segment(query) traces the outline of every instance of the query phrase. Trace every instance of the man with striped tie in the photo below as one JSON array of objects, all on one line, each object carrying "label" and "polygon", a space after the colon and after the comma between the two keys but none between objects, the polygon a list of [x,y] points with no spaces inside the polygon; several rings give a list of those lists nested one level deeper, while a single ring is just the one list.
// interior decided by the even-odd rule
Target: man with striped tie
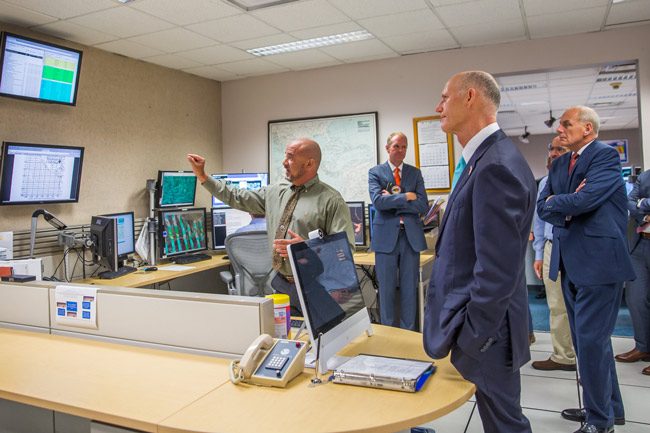
[{"label": "man with striped tie", "polygon": [[528,328],[528,308],[524,261],[537,191],[535,180],[527,163],[517,148],[495,122],[500,100],[499,85],[489,73],[478,71],[457,73],[447,82],[436,110],[440,114],[442,131],[455,134],[463,149],[454,186],[440,227],[431,282],[426,296],[424,348],[431,357],[438,359],[446,357],[451,350],[451,362],[463,376],[476,385],[476,400],[485,433],[531,433],[531,427],[520,406],[520,367],[530,359]]}]

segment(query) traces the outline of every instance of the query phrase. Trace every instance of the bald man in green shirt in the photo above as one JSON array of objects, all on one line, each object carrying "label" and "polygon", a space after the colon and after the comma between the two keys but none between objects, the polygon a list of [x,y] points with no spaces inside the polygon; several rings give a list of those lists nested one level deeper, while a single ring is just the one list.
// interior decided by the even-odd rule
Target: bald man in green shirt
[{"label": "bald man in green shirt", "polygon": [[[313,140],[302,138],[289,143],[286,147],[283,164],[286,180],[257,190],[249,190],[230,187],[223,181],[213,179],[205,173],[205,158],[195,154],[188,154],[187,158],[200,183],[213,195],[231,207],[248,212],[266,215],[269,238],[269,247],[277,257],[277,275],[271,284],[277,292],[290,294],[292,309],[300,311],[299,302],[287,253],[287,245],[307,240],[309,231],[321,229],[326,235],[346,231],[349,244],[354,250],[354,233],[349,211],[345,202],[340,193],[325,183],[320,181],[317,174],[321,159],[320,146]],[[280,228],[282,216],[293,194],[298,194],[294,210],[287,225]],[[285,231],[286,235],[274,236]]]}]

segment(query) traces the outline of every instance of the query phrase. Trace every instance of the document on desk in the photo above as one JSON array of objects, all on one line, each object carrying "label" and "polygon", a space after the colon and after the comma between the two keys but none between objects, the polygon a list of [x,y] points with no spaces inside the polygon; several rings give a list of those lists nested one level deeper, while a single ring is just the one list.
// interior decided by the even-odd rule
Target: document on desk
[{"label": "document on desk", "polygon": [[361,354],[343,364],[335,370],[332,379],[334,383],[389,389],[408,392],[417,392],[423,387],[427,380],[435,372],[435,367],[431,362],[407,359],[368,355]]},{"label": "document on desk", "polygon": [[160,266],[159,265],[158,270],[171,271],[179,272],[193,269],[196,268],[192,266],[180,265],[166,265],[164,266]]}]

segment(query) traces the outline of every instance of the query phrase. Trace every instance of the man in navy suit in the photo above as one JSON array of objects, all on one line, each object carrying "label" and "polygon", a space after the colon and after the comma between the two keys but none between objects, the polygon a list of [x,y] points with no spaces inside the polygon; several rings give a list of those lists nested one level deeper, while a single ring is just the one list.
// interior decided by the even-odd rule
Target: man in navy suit
[{"label": "man in navy suit", "polygon": [[584,409],[566,409],[562,414],[564,418],[585,422],[577,432],[594,433],[610,433],[615,423],[624,424],[624,411],[612,351],[611,338],[621,300],[623,281],[635,279],[626,243],[627,201],[625,186],[621,174],[620,159],[616,149],[598,141],[599,119],[595,111],[587,107],[578,106],[567,109],[562,116],[557,130],[561,144],[571,151],[557,159],[550,169],[547,183],[538,200],[537,207],[540,218],[554,225],[549,279],[556,280],[559,270],[562,274],[562,286],[583,389]]},{"label": "man in navy suit", "polygon": [[489,73],[478,71],[457,73],[447,82],[436,110],[440,114],[442,131],[455,134],[462,147],[462,157],[456,169],[452,189],[440,228],[432,277],[426,300],[424,339],[425,351],[435,359],[444,358],[451,350],[451,362],[464,377],[476,385],[476,400],[485,433],[531,433],[531,427],[520,406],[520,367],[530,359],[528,332],[528,307],[525,277],[525,255],[537,194],[536,182],[528,165],[517,148],[496,123],[496,115],[500,102],[499,85]]},{"label": "man in navy suit", "polygon": [[386,148],[388,155],[388,161],[369,169],[369,194],[376,211],[373,221],[373,234],[371,245],[375,253],[375,266],[377,279],[379,286],[380,314],[382,325],[394,326],[395,298],[399,279],[400,305],[400,328],[416,330],[417,292],[419,277],[419,253],[427,248],[420,216],[428,211],[428,203],[423,178],[420,170],[413,166],[403,163],[407,148],[407,138],[402,132],[395,132],[388,137]]}]

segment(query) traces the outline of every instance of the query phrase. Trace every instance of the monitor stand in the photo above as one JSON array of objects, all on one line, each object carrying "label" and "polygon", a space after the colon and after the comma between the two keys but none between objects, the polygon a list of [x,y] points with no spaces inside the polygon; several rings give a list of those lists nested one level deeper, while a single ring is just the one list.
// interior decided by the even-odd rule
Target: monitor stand
[{"label": "monitor stand", "polygon": [[102,272],[98,275],[100,279],[114,279],[138,270],[134,267],[128,266],[123,266],[119,267],[117,271],[106,271]]}]

